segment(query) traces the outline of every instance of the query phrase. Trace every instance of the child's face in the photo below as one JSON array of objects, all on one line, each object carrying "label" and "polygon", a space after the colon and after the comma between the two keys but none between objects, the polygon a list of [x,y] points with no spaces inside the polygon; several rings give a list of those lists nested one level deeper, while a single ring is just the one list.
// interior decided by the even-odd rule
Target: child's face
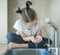
[{"label": "child's face", "polygon": [[37,20],[33,20],[35,21],[30,21],[29,23],[25,23],[25,26],[29,29],[30,29],[34,28],[37,23]]}]

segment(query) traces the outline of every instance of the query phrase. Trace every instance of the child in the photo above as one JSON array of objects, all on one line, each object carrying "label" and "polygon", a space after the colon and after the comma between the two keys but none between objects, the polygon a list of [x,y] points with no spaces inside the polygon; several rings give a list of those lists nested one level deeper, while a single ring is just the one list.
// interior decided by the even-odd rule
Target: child
[{"label": "child", "polygon": [[[16,34],[14,33],[8,33],[7,35],[7,39],[9,43],[9,47],[10,49],[13,48],[43,48],[47,47],[46,43],[48,43],[48,38],[46,38],[42,37],[42,30],[43,26],[44,26],[42,22],[38,20],[36,12],[31,8],[30,9],[30,5],[31,5],[33,4],[29,1],[26,2],[26,7],[21,10],[20,10],[19,6],[16,10],[16,14],[17,13],[21,14],[22,18],[19,20],[17,20],[13,27],[17,30]],[[50,40],[50,44],[51,44],[51,40],[49,39]]]}]

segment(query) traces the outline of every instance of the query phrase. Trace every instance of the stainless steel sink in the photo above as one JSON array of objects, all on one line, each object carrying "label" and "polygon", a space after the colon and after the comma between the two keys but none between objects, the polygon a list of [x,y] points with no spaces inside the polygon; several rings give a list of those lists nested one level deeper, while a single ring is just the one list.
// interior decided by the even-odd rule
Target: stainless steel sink
[{"label": "stainless steel sink", "polygon": [[7,51],[5,55],[40,55],[39,52],[39,48],[38,50],[36,49],[13,49],[9,51]]}]

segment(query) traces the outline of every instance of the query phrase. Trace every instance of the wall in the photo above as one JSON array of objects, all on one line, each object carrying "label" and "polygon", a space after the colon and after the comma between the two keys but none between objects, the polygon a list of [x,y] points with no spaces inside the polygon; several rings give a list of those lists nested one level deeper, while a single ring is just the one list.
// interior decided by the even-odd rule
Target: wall
[{"label": "wall", "polygon": [[[50,7],[50,16],[52,21],[56,24],[59,29],[59,35],[60,37],[60,0],[52,0]],[[60,42],[60,38],[59,36],[58,38],[58,42]]]},{"label": "wall", "polygon": [[8,25],[7,20],[7,0],[0,0],[0,42],[5,42],[6,40],[7,27],[7,23]]}]

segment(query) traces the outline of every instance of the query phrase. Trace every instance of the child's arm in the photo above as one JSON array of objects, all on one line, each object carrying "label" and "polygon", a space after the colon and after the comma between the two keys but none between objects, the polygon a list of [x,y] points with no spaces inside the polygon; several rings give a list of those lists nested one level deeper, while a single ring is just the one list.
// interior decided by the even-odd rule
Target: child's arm
[{"label": "child's arm", "polygon": [[42,40],[42,30],[39,30],[37,33],[35,39],[36,37],[36,43],[40,43]]},{"label": "child's arm", "polygon": [[42,36],[42,28],[41,30],[38,30],[36,37],[38,35]]},{"label": "child's arm", "polygon": [[20,35],[24,41],[30,41],[32,40],[30,39],[34,37],[28,37],[27,36],[24,32],[20,32],[19,31]]},{"label": "child's arm", "polygon": [[36,33],[35,38],[33,38],[30,40],[34,43],[40,43],[42,40],[42,30],[40,30]]}]

